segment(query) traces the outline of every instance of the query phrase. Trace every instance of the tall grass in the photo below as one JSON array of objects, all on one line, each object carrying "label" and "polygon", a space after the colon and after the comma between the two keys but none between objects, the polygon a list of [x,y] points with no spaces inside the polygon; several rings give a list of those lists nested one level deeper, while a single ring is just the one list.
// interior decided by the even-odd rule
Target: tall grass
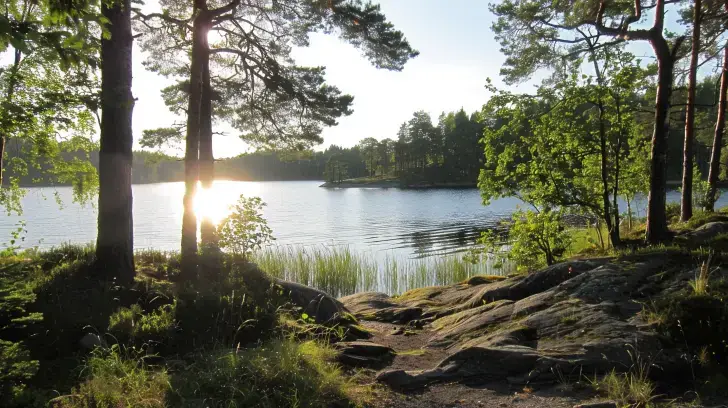
[{"label": "tall grass", "polygon": [[308,285],[325,291],[336,297],[366,291],[382,291],[391,294],[398,294],[414,288],[437,285],[445,285],[460,282],[476,275],[498,273],[503,271],[495,269],[488,260],[475,264],[465,261],[457,255],[445,255],[419,259],[402,260],[387,256],[379,260],[372,254],[367,253],[355,254],[347,247],[325,247],[276,246],[268,248],[254,255],[253,260],[265,271],[275,277]]}]

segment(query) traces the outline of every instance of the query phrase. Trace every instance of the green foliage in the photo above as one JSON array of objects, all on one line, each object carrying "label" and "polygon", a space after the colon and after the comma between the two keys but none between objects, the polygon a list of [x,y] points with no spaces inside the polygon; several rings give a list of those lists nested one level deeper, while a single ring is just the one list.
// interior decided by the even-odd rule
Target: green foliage
[{"label": "green foliage", "polygon": [[267,222],[262,214],[262,210],[265,205],[259,197],[253,197],[247,198],[242,194],[235,205],[230,206],[231,212],[218,226],[217,234],[219,238],[219,244],[221,248],[228,249],[237,256],[247,259],[256,251],[262,248],[275,239],[272,235],[272,230],[268,227]]},{"label": "green foliage", "polygon": [[486,119],[483,141],[485,148],[485,163],[479,179],[479,186],[485,204],[502,197],[515,196],[534,206],[560,208],[601,218],[606,226],[617,225],[616,195],[632,200],[636,194],[646,190],[644,171],[647,161],[647,145],[641,126],[629,105],[646,88],[646,72],[637,65],[632,55],[621,50],[609,53],[598,52],[590,57],[598,67],[601,76],[571,75],[556,82],[542,85],[535,96],[514,94],[489,87],[495,94],[483,108],[481,116]]},{"label": "green foliage", "polygon": [[530,210],[525,211],[519,210],[512,215],[512,221],[508,230],[508,235],[505,241],[493,231],[487,231],[482,234],[480,240],[483,250],[499,259],[506,259],[515,263],[519,269],[531,271],[556,263],[564,256],[572,241],[571,232],[565,228],[561,221],[562,214],[556,211],[545,209],[538,212]]},{"label": "green foliage", "polygon": [[[325,67],[297,67],[290,55],[294,46],[309,46],[308,34],[312,32],[335,33],[359,49],[377,68],[401,70],[406,61],[418,54],[385,17],[378,6],[366,3],[337,0],[326,3],[287,0],[268,4],[264,7],[234,7],[228,11],[213,2],[203,2],[210,11],[208,24],[191,24],[196,17],[193,3],[177,2],[161,3],[161,12],[141,16],[137,29],[142,35],[139,45],[148,53],[147,68],[169,77],[188,77],[193,27],[216,31],[221,37],[210,44],[212,65],[211,86],[216,91],[211,114],[236,128],[244,140],[256,146],[289,148],[300,150],[322,142],[320,134],[323,126],[334,126],[339,117],[351,114],[352,96],[343,94],[339,89],[325,82]],[[164,101],[174,113],[186,109],[189,79],[185,79],[163,90]],[[175,133],[167,128],[148,133],[144,142],[167,138]],[[242,21],[256,21],[244,30]]]},{"label": "green foliage", "polygon": [[117,334],[117,339],[121,340],[121,336],[127,337],[135,344],[143,345],[142,344],[151,342],[158,343],[162,342],[173,334],[173,330],[177,327],[175,319],[175,312],[176,302],[170,304],[163,304],[150,313],[145,313],[140,304],[134,304],[130,308],[122,307],[109,317],[109,331],[113,334]]}]

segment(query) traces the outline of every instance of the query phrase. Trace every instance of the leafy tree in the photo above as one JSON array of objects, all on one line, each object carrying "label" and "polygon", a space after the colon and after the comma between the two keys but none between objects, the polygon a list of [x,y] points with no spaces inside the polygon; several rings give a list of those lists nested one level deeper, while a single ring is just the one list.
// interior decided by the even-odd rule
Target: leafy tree
[{"label": "leafy tree", "polygon": [[[657,87],[651,149],[650,183],[646,237],[649,242],[661,242],[669,237],[665,212],[666,196],[667,161],[666,157],[668,140],[670,97],[673,85],[673,72],[679,49],[685,37],[678,37],[671,44],[665,32],[665,12],[666,0],[658,0],[653,4],[645,5],[639,0],[630,5],[623,2],[557,1],[520,1],[506,0],[490,8],[499,17],[493,25],[493,30],[507,58],[502,73],[509,83],[527,78],[536,70],[542,68],[557,68],[557,75],[563,75],[570,60],[596,48],[607,49],[625,41],[646,41],[652,46],[657,60]],[[633,28],[633,24],[640,22],[649,9],[653,15],[653,23],[649,29]],[[612,38],[603,42],[603,37]]]},{"label": "leafy tree", "polygon": [[271,230],[262,214],[262,210],[265,205],[259,197],[246,197],[242,194],[237,203],[231,206],[231,214],[224,219],[218,228],[219,244],[220,248],[228,249],[235,255],[244,259],[249,259],[253,252],[262,248],[270,242],[274,240]]},{"label": "leafy tree", "polygon": [[370,176],[374,176],[376,174],[377,164],[379,160],[379,142],[374,138],[370,137],[361,140],[357,146],[363,159],[365,163]]},{"label": "leafy tree", "polygon": [[377,147],[378,161],[381,175],[388,175],[391,170],[392,158],[395,147],[395,142],[391,139],[387,138],[379,142]]},{"label": "leafy tree", "polygon": [[559,208],[601,217],[607,227],[614,245],[620,245],[618,196],[622,195],[620,183],[630,183],[630,192],[636,190],[633,171],[625,173],[624,168],[638,168],[634,163],[643,162],[644,153],[641,129],[630,106],[646,83],[646,73],[633,63],[633,57],[627,53],[602,50],[594,54],[595,76],[572,76],[540,88],[536,96],[518,95],[490,88],[495,94],[483,108],[482,117],[491,118],[485,129],[483,141],[485,145],[485,169],[480,172],[479,184],[484,202],[504,196],[516,196],[536,208]]}]

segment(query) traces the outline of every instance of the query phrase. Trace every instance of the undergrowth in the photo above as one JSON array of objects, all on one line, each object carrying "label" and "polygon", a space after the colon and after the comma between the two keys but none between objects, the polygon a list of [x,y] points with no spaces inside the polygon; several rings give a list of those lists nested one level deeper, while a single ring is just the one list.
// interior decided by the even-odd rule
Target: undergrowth
[{"label": "undergrowth", "polygon": [[[0,258],[0,407],[47,406],[50,400],[55,407],[184,406],[254,406],[264,407],[348,405],[350,387],[331,360],[331,350],[324,344],[329,340],[338,340],[352,331],[339,327],[323,328],[292,306],[280,287],[251,264],[236,261],[227,255],[208,256],[202,261],[197,282],[174,282],[139,274],[132,287],[125,287],[104,280],[94,264],[94,248],[69,245],[42,252],[32,251]],[[175,254],[152,251],[139,253],[137,267],[158,271],[171,278],[178,276],[179,264]],[[285,327],[280,322],[283,315],[298,324]],[[341,322],[355,327],[357,319],[342,317]],[[86,338],[98,339],[91,345],[83,343]]]}]

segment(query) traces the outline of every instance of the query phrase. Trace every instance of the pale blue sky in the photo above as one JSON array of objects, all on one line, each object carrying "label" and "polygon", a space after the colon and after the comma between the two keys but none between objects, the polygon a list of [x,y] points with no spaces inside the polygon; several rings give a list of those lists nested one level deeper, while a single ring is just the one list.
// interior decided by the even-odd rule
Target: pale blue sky
[{"label": "pale blue sky", "polygon": [[[370,65],[355,48],[333,36],[313,35],[310,48],[296,50],[294,57],[299,65],[327,66],[327,80],[355,98],[352,115],[341,119],[338,126],[324,129],[324,147],[332,144],[352,146],[365,137],[394,138],[401,123],[409,119],[415,110],[425,110],[435,118],[442,112],[464,108],[469,112],[479,109],[488,97],[484,86],[486,77],[497,78],[503,58],[490,30],[492,17],[488,11],[487,2],[482,0],[384,0],[379,3],[388,19],[405,34],[410,42],[422,54],[409,62],[401,73],[378,70]],[[144,70],[141,64],[143,58],[137,47],[134,56],[134,94],[138,99],[134,112],[134,134],[137,141],[143,129],[169,125],[176,118],[165,108],[158,91],[167,84],[165,79]],[[216,158],[239,154],[246,146],[232,133],[227,136],[216,136],[214,144]]]}]

